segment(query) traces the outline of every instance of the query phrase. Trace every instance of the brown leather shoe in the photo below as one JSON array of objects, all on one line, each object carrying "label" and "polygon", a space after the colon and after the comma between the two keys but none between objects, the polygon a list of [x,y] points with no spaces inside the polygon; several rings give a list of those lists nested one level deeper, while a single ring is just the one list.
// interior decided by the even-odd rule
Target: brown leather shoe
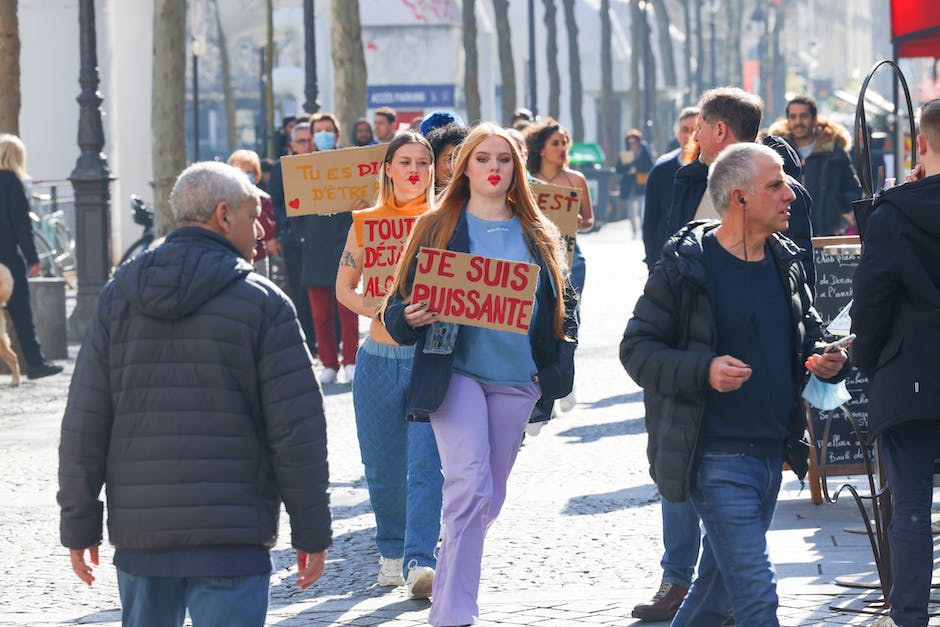
[{"label": "brown leather shoe", "polygon": [[663,582],[651,601],[647,604],[640,604],[635,606],[632,611],[632,617],[642,621],[657,622],[672,620],[689,589],[673,583]]}]

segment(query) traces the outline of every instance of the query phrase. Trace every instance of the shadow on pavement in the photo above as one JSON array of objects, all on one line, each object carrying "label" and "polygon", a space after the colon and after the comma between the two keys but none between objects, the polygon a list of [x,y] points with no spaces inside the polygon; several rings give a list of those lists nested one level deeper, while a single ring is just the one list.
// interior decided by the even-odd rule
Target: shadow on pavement
[{"label": "shadow on pavement", "polygon": [[612,492],[579,496],[570,499],[563,513],[564,515],[575,516],[603,514],[634,507],[641,507],[660,501],[659,492],[653,483],[623,489]]},{"label": "shadow on pavement", "polygon": [[[341,618],[352,619],[349,624],[360,625],[383,625],[406,613],[426,610],[431,604],[426,601],[413,601],[403,600],[395,601],[364,614],[352,616],[344,616],[350,613],[350,604],[348,600],[341,600],[327,600],[317,606],[304,610],[293,616],[272,625],[296,625],[305,618],[316,622],[313,624],[340,624]],[[342,620],[342,624],[346,624],[346,620]]]},{"label": "shadow on pavement", "polygon": [[643,391],[637,391],[629,394],[622,394],[608,397],[591,402],[580,403],[578,406],[589,409],[598,409],[605,408],[617,405],[643,401]]},{"label": "shadow on pavement", "polygon": [[645,432],[645,420],[641,417],[614,423],[606,423],[574,427],[558,433],[559,437],[578,438],[568,444],[580,444],[598,441],[602,438],[637,434]]}]

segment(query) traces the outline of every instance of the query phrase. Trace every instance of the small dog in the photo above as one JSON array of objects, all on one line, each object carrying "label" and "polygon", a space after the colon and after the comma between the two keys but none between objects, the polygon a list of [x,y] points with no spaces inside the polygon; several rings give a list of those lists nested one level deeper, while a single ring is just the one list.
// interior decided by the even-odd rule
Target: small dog
[{"label": "small dog", "polygon": [[20,384],[20,369],[16,353],[12,350],[11,339],[6,330],[6,317],[5,306],[13,292],[14,284],[13,276],[9,270],[5,265],[0,264],[0,357],[8,366],[12,374],[12,380],[11,384],[14,388]]}]

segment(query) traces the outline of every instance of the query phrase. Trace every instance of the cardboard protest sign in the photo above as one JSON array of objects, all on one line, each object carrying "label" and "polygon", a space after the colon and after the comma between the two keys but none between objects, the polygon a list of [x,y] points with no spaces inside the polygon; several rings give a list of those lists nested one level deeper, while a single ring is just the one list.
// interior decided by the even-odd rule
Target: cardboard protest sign
[{"label": "cardboard protest sign", "polygon": [[327,215],[349,211],[354,200],[361,198],[371,205],[377,197],[379,186],[379,170],[387,149],[386,144],[363,147],[315,152],[302,155],[285,156],[281,160],[287,217],[293,217],[312,214]]},{"label": "cardboard protest sign", "polygon": [[566,187],[547,184],[535,183],[530,185],[536,203],[546,216],[554,222],[559,229],[564,240],[570,268],[573,259],[574,248],[578,225],[578,218],[581,202],[581,190],[577,188]]},{"label": "cardboard protest sign", "polygon": [[492,258],[440,249],[421,247],[417,257],[417,266],[412,293],[412,303],[427,302],[430,310],[437,314],[437,320],[492,329],[526,334],[531,323],[534,297],[540,268],[534,264]]},{"label": "cardboard protest sign", "polygon": [[417,216],[397,217],[367,218],[363,220],[362,240],[363,244],[363,293],[367,307],[380,304],[392,285],[397,264]]}]

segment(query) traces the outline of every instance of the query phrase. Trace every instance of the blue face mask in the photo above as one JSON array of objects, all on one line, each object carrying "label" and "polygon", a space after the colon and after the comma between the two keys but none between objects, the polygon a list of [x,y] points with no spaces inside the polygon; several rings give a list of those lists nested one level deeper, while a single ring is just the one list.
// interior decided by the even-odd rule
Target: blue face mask
[{"label": "blue face mask", "polygon": [[314,134],[314,142],[318,150],[330,150],[334,148],[336,139],[334,134],[328,131],[320,131]]},{"label": "blue face mask", "polygon": [[823,410],[834,410],[852,398],[846,387],[844,380],[834,384],[824,382],[819,379],[813,373],[803,391],[802,396],[809,404],[818,409]]}]

